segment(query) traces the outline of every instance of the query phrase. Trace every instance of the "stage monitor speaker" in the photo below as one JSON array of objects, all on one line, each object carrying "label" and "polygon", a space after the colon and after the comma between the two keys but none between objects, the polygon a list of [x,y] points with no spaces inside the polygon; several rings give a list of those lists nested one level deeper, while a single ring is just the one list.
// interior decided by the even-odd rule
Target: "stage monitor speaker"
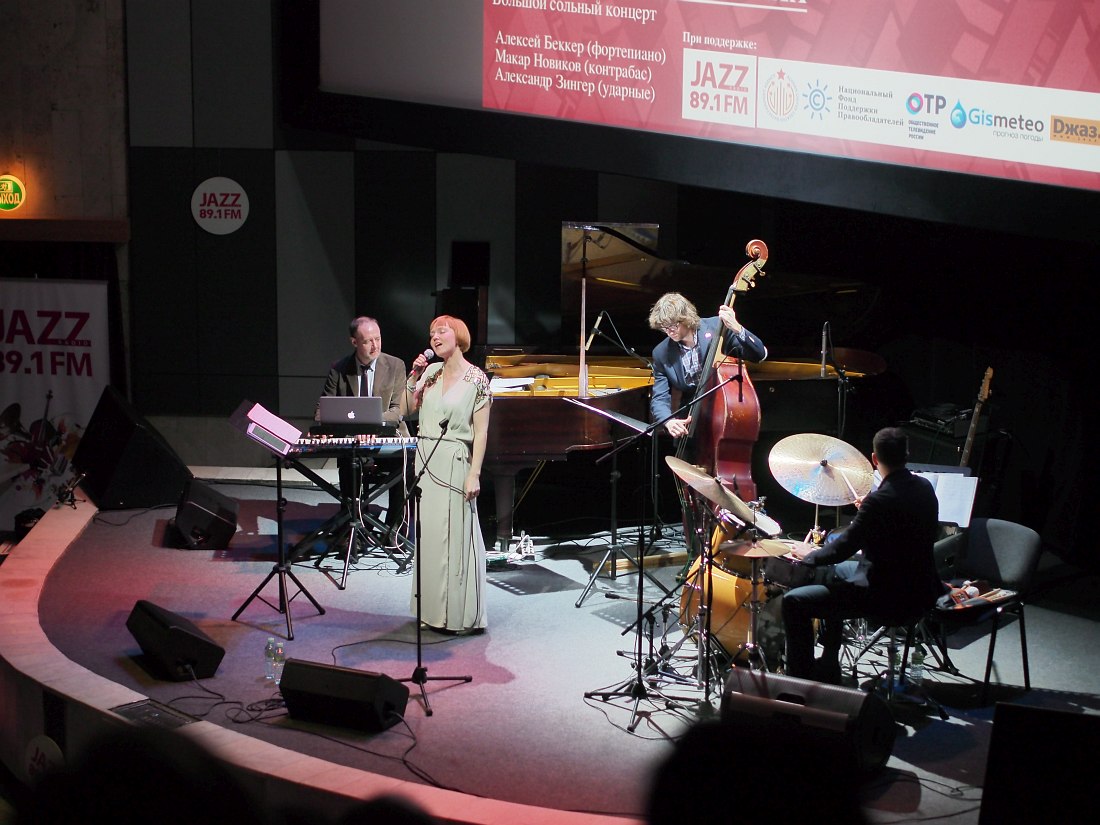
[{"label": "stage monitor speaker", "polygon": [[394,725],[403,718],[410,690],[403,684],[385,675],[376,673],[293,659],[286,662],[280,684],[280,691],[286,703],[288,714],[293,718],[374,732],[382,731]]},{"label": "stage monitor speaker", "polygon": [[455,288],[489,287],[491,262],[491,249],[489,241],[451,241],[451,265],[448,286]]},{"label": "stage monitor speaker", "polygon": [[1095,803],[1094,790],[1090,783],[1073,779],[1083,767],[1083,757],[1100,749],[1100,714],[1002,703],[995,704],[978,821],[979,825],[1000,825],[1004,823],[1027,822],[1069,823],[1082,821]]},{"label": "stage monitor speaker", "polygon": [[184,547],[191,549],[225,549],[236,531],[239,508],[238,502],[195,479],[188,479],[175,516],[175,527]]},{"label": "stage monitor speaker", "polygon": [[84,476],[80,486],[100,510],[147,508],[177,503],[191,474],[181,459],[156,429],[134,410],[117,390],[108,385],[104,389],[73,456],[73,464]]},{"label": "stage monitor speaker", "polygon": [[792,743],[792,752],[798,752],[796,741],[812,742],[833,753],[852,769],[864,774],[874,773],[883,767],[891,755],[896,735],[895,720],[885,701],[873,693],[765,672],[736,667],[730,673],[722,696],[721,713],[723,721],[735,720],[739,729],[757,730],[762,736],[786,736]]},{"label": "stage monitor speaker", "polygon": [[146,658],[151,675],[171,681],[181,681],[213,677],[225,653],[224,649],[188,620],[146,600],[138,600],[128,617],[126,627],[137,642]]}]

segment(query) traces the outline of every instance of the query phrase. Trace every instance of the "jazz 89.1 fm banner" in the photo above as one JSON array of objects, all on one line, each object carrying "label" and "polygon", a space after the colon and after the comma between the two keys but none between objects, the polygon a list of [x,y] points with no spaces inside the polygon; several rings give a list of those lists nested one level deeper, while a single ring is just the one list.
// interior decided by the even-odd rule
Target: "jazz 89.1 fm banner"
[{"label": "jazz 89.1 fm banner", "polygon": [[71,461],[79,440],[109,379],[109,352],[107,310],[107,288],[104,282],[15,279],[0,281],[0,533],[15,532],[15,516],[32,509],[48,510],[73,476]]}]

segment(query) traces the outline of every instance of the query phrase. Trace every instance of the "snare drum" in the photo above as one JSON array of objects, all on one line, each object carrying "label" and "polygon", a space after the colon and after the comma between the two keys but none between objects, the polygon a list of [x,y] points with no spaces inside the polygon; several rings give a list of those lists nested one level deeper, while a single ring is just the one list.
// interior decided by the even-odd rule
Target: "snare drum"
[{"label": "snare drum", "polygon": [[[781,556],[772,556],[764,559],[764,576],[767,583],[787,590],[804,585],[824,583],[827,579],[826,573],[831,569],[829,565],[820,567],[802,564],[799,558],[792,553]],[[789,540],[780,540],[785,544],[804,551],[812,547],[806,543]]]}]

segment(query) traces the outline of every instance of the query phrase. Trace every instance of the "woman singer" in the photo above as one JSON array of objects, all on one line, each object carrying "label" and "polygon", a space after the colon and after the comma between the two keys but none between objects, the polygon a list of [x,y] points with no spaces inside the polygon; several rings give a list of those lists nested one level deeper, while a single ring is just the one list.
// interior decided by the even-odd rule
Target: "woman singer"
[{"label": "woman singer", "polygon": [[[425,627],[448,634],[478,633],[485,629],[486,550],[476,507],[488,429],[491,399],[488,376],[464,357],[471,344],[469,329],[462,320],[444,314],[431,322],[429,329],[431,350],[442,362],[430,363],[423,353],[414,360],[402,398],[401,413],[419,412],[416,470],[421,492],[419,514],[420,528],[416,549],[420,591],[419,618]],[[411,609],[418,610],[415,578]]]}]

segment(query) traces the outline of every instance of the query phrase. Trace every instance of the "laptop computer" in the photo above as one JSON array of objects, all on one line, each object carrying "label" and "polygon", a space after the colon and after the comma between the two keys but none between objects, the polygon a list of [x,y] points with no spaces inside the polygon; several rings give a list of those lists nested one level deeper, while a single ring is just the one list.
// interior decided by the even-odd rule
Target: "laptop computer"
[{"label": "laptop computer", "polygon": [[383,410],[381,396],[324,396],[319,399],[319,422],[332,434],[351,434],[355,432],[372,432],[389,425],[382,420]]}]

